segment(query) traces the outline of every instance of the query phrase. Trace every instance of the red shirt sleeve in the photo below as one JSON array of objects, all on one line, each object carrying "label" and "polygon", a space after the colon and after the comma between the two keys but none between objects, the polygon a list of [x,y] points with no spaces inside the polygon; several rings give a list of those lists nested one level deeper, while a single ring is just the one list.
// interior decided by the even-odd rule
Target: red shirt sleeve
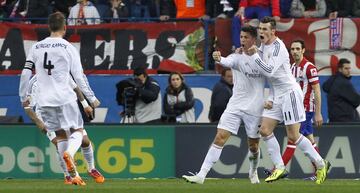
[{"label": "red shirt sleeve", "polygon": [[248,5],[248,0],[240,0],[239,4],[239,8],[242,7],[247,7]]},{"label": "red shirt sleeve", "polygon": [[279,16],[279,17],[281,16],[280,11],[280,5],[279,0],[271,0],[272,12],[272,16]]},{"label": "red shirt sleeve", "polygon": [[313,65],[308,65],[307,69],[306,70],[306,76],[309,82],[309,84],[313,85],[319,83],[318,73],[317,68]]}]

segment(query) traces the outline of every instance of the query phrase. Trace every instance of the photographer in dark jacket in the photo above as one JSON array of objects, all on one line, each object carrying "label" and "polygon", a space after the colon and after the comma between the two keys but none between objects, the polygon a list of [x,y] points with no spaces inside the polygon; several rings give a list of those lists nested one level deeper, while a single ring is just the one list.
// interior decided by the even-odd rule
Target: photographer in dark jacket
[{"label": "photographer in dark jacket", "polygon": [[160,88],[158,83],[154,78],[147,76],[146,69],[142,68],[138,68],[134,70],[134,77],[138,80],[140,84],[136,89],[138,94],[137,97],[135,107],[135,116],[134,123],[142,123],[155,122],[160,121],[162,109],[161,108],[161,103]]},{"label": "photographer in dark jacket", "polygon": [[211,102],[210,109],[208,117],[211,123],[212,122],[217,122],[219,121],[221,116],[225,109],[229,100],[232,95],[233,82],[233,78],[231,69],[227,68],[224,68],[221,73],[221,78],[219,82],[214,86],[211,98]]},{"label": "photographer in dark jacket", "polygon": [[359,114],[356,109],[360,104],[360,96],[357,92],[353,86],[350,81],[351,77],[350,70],[351,69],[350,62],[348,59],[343,58],[339,60],[338,67],[338,72],[334,75],[329,78],[323,85],[323,89],[327,94],[327,102],[328,108],[329,122],[356,122],[360,121]]}]

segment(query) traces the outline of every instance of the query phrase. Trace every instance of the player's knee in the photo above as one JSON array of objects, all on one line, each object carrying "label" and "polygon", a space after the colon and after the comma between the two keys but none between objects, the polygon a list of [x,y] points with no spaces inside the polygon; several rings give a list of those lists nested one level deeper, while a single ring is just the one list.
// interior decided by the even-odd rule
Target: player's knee
[{"label": "player's knee", "polygon": [[214,143],[215,144],[222,147],[226,142],[227,138],[226,134],[219,132],[218,132],[215,138]]},{"label": "player's knee", "polygon": [[262,137],[266,137],[270,135],[271,135],[272,131],[271,132],[270,128],[263,126],[261,126],[259,132],[260,130],[260,134]]},{"label": "player's knee", "polygon": [[83,136],[83,138],[82,142],[81,147],[88,147],[90,144],[91,143],[88,137],[87,136]]},{"label": "player's knee", "polygon": [[249,146],[249,148],[250,152],[254,153],[258,152],[258,145],[257,144],[253,144]]},{"label": "player's knee", "polygon": [[67,136],[65,130],[59,130],[55,131],[57,139],[58,140],[68,139],[67,138]]}]

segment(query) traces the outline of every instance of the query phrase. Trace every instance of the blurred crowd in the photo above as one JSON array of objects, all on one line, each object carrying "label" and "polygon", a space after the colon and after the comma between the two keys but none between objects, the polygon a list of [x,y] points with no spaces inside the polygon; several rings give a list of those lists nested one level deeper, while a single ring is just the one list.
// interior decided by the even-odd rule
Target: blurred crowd
[{"label": "blurred crowd", "polygon": [[69,25],[93,24],[122,21],[122,20],[137,19],[145,20],[149,19],[165,21],[173,18],[180,19],[192,18],[193,19],[228,18],[236,17],[242,19],[261,18],[265,16],[272,16],[277,19],[290,17],[297,18],[324,17],[334,18],[339,17],[360,17],[360,0],[89,0],[0,0],[0,19],[29,19],[31,23],[45,23],[48,15],[54,12],[59,11],[65,14],[68,18]]}]

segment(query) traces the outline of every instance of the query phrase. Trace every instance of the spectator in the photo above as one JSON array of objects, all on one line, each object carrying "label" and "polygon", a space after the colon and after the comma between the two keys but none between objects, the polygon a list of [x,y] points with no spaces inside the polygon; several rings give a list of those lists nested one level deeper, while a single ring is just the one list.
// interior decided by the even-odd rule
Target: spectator
[{"label": "spectator", "polygon": [[1,19],[5,18],[6,17],[5,14],[6,16],[6,11],[5,7],[6,3],[6,0],[0,0],[0,23],[2,20]]},{"label": "spectator", "polygon": [[233,45],[236,49],[240,47],[240,37],[241,23],[243,19],[253,19],[257,18],[259,20],[266,16],[273,16],[276,21],[280,20],[280,7],[279,0],[240,0],[239,7],[238,11],[235,14],[232,21],[232,37]]},{"label": "spectator", "polygon": [[183,18],[200,18],[207,19],[210,17],[206,15],[206,7],[205,0],[187,1],[189,0],[161,0],[160,5],[160,20],[164,21],[169,19],[172,18],[182,19]]},{"label": "spectator", "polygon": [[292,2],[292,0],[280,0],[280,7],[281,17],[284,18],[289,18],[290,16],[290,10]]},{"label": "spectator", "polygon": [[360,0],[354,0],[353,2],[352,11],[352,15],[355,17],[360,17]]},{"label": "spectator", "polygon": [[165,115],[170,122],[170,120],[174,121],[175,120],[181,123],[194,123],[195,119],[194,104],[195,102],[191,88],[186,85],[183,77],[181,73],[177,72],[172,72],[169,76],[168,81],[169,85],[166,89],[166,92],[164,96],[163,103],[164,111]]},{"label": "spectator", "polygon": [[217,122],[219,121],[221,116],[225,109],[229,100],[232,95],[233,81],[233,77],[231,69],[227,68],[224,68],[221,73],[221,78],[219,82],[214,86],[211,98],[211,102],[210,109],[208,117],[211,123],[212,122]]},{"label": "spectator", "polygon": [[130,17],[137,18],[152,18],[150,17],[158,18],[159,16],[159,11],[157,7],[158,4],[156,0],[130,0],[129,3],[130,13]]},{"label": "spectator", "polygon": [[128,5],[126,4],[121,0],[110,0],[111,4],[111,17],[116,20],[120,18],[124,18],[129,17],[129,14]]},{"label": "spectator", "polygon": [[234,16],[235,12],[235,10],[237,10],[239,2],[239,0],[207,0],[206,3],[206,15],[210,17],[211,18],[231,18]]},{"label": "spectator", "polygon": [[96,8],[93,4],[93,3],[87,0],[78,0],[78,3],[70,9],[70,13],[68,19],[68,25],[90,25],[99,24],[100,22],[100,17],[98,12]]},{"label": "spectator", "polygon": [[351,0],[326,0],[327,8],[326,14],[330,19],[334,19],[338,17],[350,17],[352,12],[353,1]]},{"label": "spectator", "polygon": [[161,101],[160,88],[158,82],[146,73],[146,69],[142,68],[138,68],[134,70],[134,77],[139,81],[141,85],[137,88],[138,94],[135,105],[135,116],[134,123],[143,123],[156,122],[160,121],[161,115]]},{"label": "spectator", "polygon": [[293,0],[291,5],[290,12],[291,17],[298,18],[315,18],[324,17],[326,13],[326,4],[325,0]]},{"label": "spectator", "polygon": [[360,96],[353,86],[350,80],[351,78],[351,71],[350,73],[351,68],[350,61],[347,59],[343,58],[339,60],[338,67],[338,72],[330,77],[323,85],[323,89],[327,94],[327,100],[328,110],[329,122],[356,122],[360,121],[359,114],[356,109],[360,104]]},{"label": "spectator", "polygon": [[47,20],[45,19],[42,20],[41,18],[47,18],[48,16],[48,0],[19,0],[15,2],[13,3],[15,3],[10,14],[9,18],[31,18],[30,22],[33,23],[46,23]]},{"label": "spectator", "polygon": [[77,4],[77,0],[69,0],[65,1],[61,0],[49,0],[49,8],[51,13],[60,12],[61,12],[67,17],[69,16],[69,12],[71,8],[72,7]]},{"label": "spectator", "polygon": [[110,18],[112,17],[111,12],[111,0],[94,0],[94,5],[96,8],[98,12],[101,19],[101,23],[103,23],[105,22],[105,18],[108,19],[106,18]]}]

